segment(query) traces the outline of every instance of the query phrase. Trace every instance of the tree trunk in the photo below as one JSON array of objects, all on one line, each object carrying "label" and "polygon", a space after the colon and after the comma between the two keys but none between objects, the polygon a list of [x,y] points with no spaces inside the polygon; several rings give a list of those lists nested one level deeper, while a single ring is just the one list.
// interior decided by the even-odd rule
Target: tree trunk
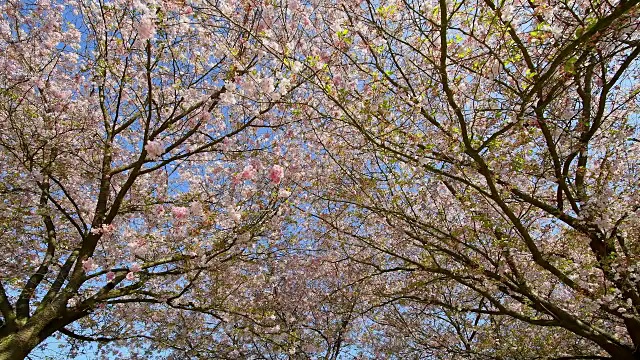
[{"label": "tree trunk", "polygon": [[24,328],[14,333],[8,335],[0,340],[0,360],[23,360],[41,341],[35,328],[31,327],[29,328]]},{"label": "tree trunk", "polygon": [[32,350],[58,330],[82,316],[66,318],[59,315],[62,309],[61,301],[45,308],[27,320],[26,324],[20,326],[12,332],[0,337],[0,360],[11,360],[24,359]]}]

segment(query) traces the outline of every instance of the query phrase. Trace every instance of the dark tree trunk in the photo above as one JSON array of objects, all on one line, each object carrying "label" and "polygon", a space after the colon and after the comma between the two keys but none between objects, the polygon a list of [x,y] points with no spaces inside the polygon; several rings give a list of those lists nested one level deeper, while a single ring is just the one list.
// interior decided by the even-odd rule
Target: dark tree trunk
[{"label": "dark tree trunk", "polygon": [[67,313],[63,302],[59,301],[51,304],[35,314],[22,325],[17,327],[13,331],[4,333],[0,338],[0,360],[11,360],[24,359],[34,349],[41,343],[57,331],[80,318],[85,316],[87,312],[82,311],[71,313]]},{"label": "dark tree trunk", "polygon": [[36,329],[23,328],[17,332],[9,334],[0,340],[0,360],[22,360],[41,342],[40,337],[37,332],[32,331]]}]

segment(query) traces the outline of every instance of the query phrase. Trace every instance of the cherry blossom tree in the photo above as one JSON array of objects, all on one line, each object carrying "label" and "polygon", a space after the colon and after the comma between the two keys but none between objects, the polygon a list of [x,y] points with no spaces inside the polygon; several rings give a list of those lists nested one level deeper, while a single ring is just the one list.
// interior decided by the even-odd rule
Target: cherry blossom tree
[{"label": "cherry blossom tree", "polygon": [[369,346],[378,357],[497,358],[640,358],[640,290],[638,220],[638,131],[640,29],[638,1],[425,1],[403,0],[385,2],[367,1],[317,2],[306,46],[292,56],[316,71],[307,90],[314,93],[306,108],[326,170],[313,190],[315,225],[342,234],[340,252],[344,260],[368,266],[361,276],[372,290],[371,305],[377,309],[362,345]]},{"label": "cherry blossom tree", "polygon": [[[281,127],[291,117],[286,106],[296,82],[296,69],[278,67],[273,54],[280,50],[274,39],[286,42],[287,34],[277,35],[284,19],[274,6],[256,3],[159,1],[43,1],[4,1],[0,6],[0,169],[0,217],[2,258],[0,262],[0,359],[21,359],[50,336],[64,336],[71,344],[94,340],[116,354],[125,346],[131,356],[160,350],[178,354],[192,354],[205,345],[222,355],[233,352],[228,314],[253,312],[249,293],[259,286],[263,263],[270,260],[268,248],[289,246],[282,234],[291,223],[284,220],[281,205],[296,198],[292,180],[301,176],[302,168],[296,161],[300,147],[285,146],[290,137]],[[195,347],[191,342],[194,336],[207,336],[214,342]]]},{"label": "cherry blossom tree", "polygon": [[492,0],[296,1],[10,1],[0,2],[0,248],[0,359],[22,359],[50,337],[64,340],[71,358],[96,343],[96,356],[144,358],[492,358],[640,358],[640,258],[638,176],[640,1]]}]

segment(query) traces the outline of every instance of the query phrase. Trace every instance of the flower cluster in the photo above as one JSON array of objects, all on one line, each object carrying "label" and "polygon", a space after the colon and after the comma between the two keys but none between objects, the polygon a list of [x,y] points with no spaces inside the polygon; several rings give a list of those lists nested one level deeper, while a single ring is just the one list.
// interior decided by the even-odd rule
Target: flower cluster
[{"label": "flower cluster", "polygon": [[147,142],[145,149],[148,155],[149,159],[154,160],[158,160],[164,152],[164,148],[161,142],[157,140]]}]

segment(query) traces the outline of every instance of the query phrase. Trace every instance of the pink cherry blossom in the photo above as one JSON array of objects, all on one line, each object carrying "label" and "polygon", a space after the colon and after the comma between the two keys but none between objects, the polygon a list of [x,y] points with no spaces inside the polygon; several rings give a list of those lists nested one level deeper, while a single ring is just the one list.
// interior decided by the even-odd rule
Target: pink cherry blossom
[{"label": "pink cherry blossom", "polygon": [[241,174],[237,174],[231,178],[231,183],[234,187],[242,183],[242,178]]},{"label": "pink cherry blossom", "polygon": [[241,179],[246,180],[251,180],[255,177],[256,173],[256,169],[251,165],[246,165],[248,166],[245,166],[241,174]]},{"label": "pink cherry blossom", "polygon": [[108,236],[112,235],[113,234],[115,230],[115,226],[112,224],[102,224],[101,228],[102,232],[103,235]]},{"label": "pink cherry blossom", "polygon": [[301,62],[297,61],[295,61],[292,66],[292,68],[291,68],[293,73],[299,73],[303,68],[303,64]]},{"label": "pink cherry blossom", "polygon": [[261,91],[266,95],[268,95],[272,94],[275,90],[274,84],[274,80],[272,77],[268,77],[261,80],[260,87]]},{"label": "pink cherry blossom", "polygon": [[172,214],[175,219],[179,221],[185,220],[188,217],[189,213],[189,209],[185,207],[173,207],[172,210]]},{"label": "pink cherry blossom", "polygon": [[165,210],[164,206],[160,204],[157,204],[152,207],[152,211],[153,215],[157,216],[161,216],[165,214]]},{"label": "pink cherry blossom", "polygon": [[158,160],[164,152],[164,148],[161,142],[157,140],[153,140],[146,143],[145,149],[147,152],[149,159],[154,160]]},{"label": "pink cherry blossom", "polygon": [[190,213],[194,215],[195,216],[203,216],[204,214],[204,209],[202,205],[203,204],[198,201],[194,201],[190,203],[189,209]]},{"label": "pink cherry blossom", "polygon": [[106,275],[107,282],[108,281],[110,281],[114,280],[115,276],[115,273],[111,271],[109,271]]},{"label": "pink cherry blossom", "polygon": [[282,166],[278,165],[273,165],[269,171],[268,177],[270,181],[274,184],[280,184],[284,176],[284,170]]},{"label": "pink cherry blossom", "polygon": [[147,241],[143,238],[141,237],[127,244],[133,254],[137,256],[143,256],[147,251],[148,250],[147,245]]},{"label": "pink cherry blossom", "polygon": [[289,198],[287,197],[291,196],[291,192],[285,189],[280,189],[278,192],[278,198]]},{"label": "pink cherry blossom", "polygon": [[82,261],[82,265],[85,272],[89,272],[97,269],[98,268],[97,263],[96,265],[94,261],[91,257],[87,259]]},{"label": "pink cherry blossom", "polygon": [[250,164],[256,171],[260,171],[264,168],[262,162],[257,158],[253,158],[252,160],[251,158]]},{"label": "pink cherry blossom", "polygon": [[149,14],[145,14],[142,18],[138,25],[138,34],[140,40],[145,41],[153,38],[156,34],[156,30],[153,19]]},{"label": "pink cherry blossom", "polygon": [[280,80],[279,87],[279,91],[280,95],[284,95],[288,92],[291,85],[291,81],[287,78],[283,78]]},{"label": "pink cherry blossom", "polygon": [[230,209],[228,213],[230,219],[235,222],[239,222],[241,219],[241,213],[235,209]]},{"label": "pink cherry blossom", "polygon": [[227,91],[220,95],[220,101],[222,105],[233,105],[237,103],[237,99],[235,95],[231,92]]}]

